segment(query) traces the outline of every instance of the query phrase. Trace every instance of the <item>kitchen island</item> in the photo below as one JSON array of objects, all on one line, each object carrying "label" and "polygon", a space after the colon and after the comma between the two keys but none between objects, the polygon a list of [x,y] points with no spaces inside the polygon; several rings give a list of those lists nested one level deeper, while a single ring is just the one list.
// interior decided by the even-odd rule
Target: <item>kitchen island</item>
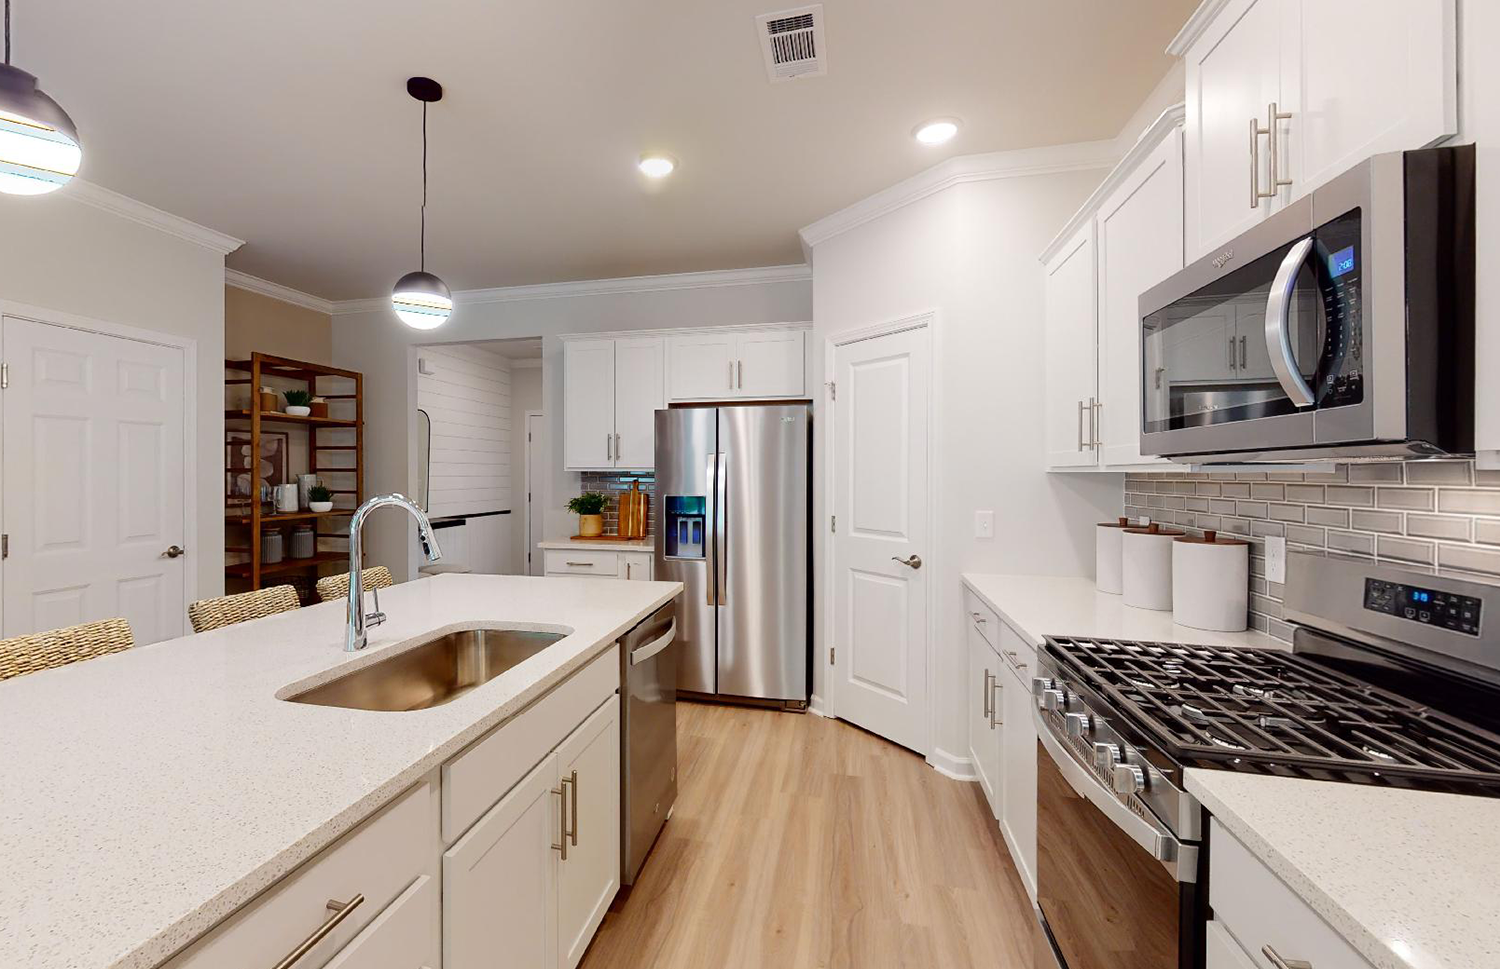
[{"label": "kitchen island", "polygon": [[[613,649],[618,637],[680,592],[676,584],[446,574],[382,590],[381,605],[390,619],[372,630],[367,651],[344,653],[345,606],[337,601],[0,683],[0,731],[9,741],[5,782],[0,787],[0,913],[0,964],[32,969],[146,967],[160,964],[355,828],[420,783],[435,786],[438,772],[478,740],[535,703]],[[284,698],[452,630],[477,626],[558,632],[564,638],[447,704],[410,712],[380,712],[287,702]]]}]

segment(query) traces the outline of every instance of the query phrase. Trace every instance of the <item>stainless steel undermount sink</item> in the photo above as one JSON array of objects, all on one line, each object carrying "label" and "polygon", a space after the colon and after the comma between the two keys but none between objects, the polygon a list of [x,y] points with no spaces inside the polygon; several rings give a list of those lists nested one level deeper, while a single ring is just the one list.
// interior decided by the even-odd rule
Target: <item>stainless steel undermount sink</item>
[{"label": "stainless steel undermount sink", "polygon": [[286,698],[290,702],[375,711],[413,711],[446,704],[510,669],[564,637],[566,633],[509,629],[473,629],[453,632],[371,664],[353,672]]}]

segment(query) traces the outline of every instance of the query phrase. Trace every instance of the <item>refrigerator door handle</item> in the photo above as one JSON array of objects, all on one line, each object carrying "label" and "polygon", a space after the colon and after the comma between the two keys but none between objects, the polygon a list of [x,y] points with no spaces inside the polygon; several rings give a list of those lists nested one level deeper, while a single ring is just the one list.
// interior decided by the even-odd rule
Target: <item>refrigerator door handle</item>
[{"label": "refrigerator door handle", "polygon": [[715,605],[726,605],[727,553],[726,547],[727,535],[726,504],[727,492],[726,453],[721,451],[716,453],[715,464],[714,498],[715,504],[713,528],[714,542],[714,569]]}]

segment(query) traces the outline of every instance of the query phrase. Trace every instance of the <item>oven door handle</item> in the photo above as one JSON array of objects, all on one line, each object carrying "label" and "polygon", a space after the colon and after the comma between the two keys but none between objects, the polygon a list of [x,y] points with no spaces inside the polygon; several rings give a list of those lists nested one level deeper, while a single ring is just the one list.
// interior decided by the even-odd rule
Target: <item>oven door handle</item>
[{"label": "oven door handle", "polygon": [[1268,296],[1264,332],[1270,363],[1281,386],[1296,407],[1310,407],[1316,402],[1314,393],[1302,374],[1291,346],[1290,327],[1290,311],[1297,277],[1313,246],[1313,237],[1306,237],[1292,246],[1285,256],[1276,274]]},{"label": "oven door handle", "polygon": [[1092,769],[1071,753],[1067,739],[1059,736],[1041,709],[1033,709],[1033,716],[1039,739],[1061,774],[1077,794],[1090,802],[1135,843],[1173,872],[1179,881],[1195,881],[1196,848],[1185,846],[1169,832],[1138,815],[1099,780]]}]

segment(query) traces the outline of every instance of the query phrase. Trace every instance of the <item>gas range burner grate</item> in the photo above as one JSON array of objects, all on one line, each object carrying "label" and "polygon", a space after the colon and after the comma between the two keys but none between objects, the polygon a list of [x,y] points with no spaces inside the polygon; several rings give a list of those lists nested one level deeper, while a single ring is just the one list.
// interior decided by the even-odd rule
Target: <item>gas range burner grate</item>
[{"label": "gas range burner grate", "polygon": [[1500,789],[1500,738],[1439,712],[1284,651],[1089,638],[1047,637],[1047,652],[1129,721],[1152,736],[1164,754],[1185,765],[1194,762],[1244,768],[1251,766],[1305,773],[1369,775],[1427,783]]}]

